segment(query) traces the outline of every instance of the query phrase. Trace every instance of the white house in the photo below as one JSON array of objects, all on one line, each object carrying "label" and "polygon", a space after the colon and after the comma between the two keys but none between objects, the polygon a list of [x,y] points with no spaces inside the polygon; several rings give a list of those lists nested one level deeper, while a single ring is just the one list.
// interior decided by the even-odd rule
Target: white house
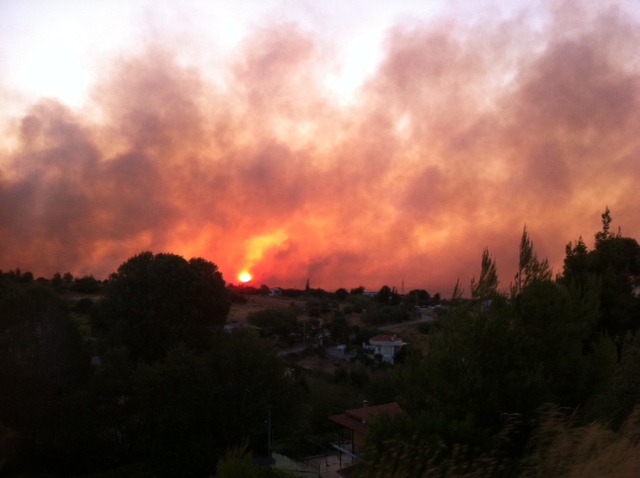
[{"label": "white house", "polygon": [[383,361],[393,364],[397,353],[405,344],[402,340],[394,334],[393,336],[385,335],[379,335],[374,337],[369,340],[370,345],[374,347],[374,355],[381,355]]}]

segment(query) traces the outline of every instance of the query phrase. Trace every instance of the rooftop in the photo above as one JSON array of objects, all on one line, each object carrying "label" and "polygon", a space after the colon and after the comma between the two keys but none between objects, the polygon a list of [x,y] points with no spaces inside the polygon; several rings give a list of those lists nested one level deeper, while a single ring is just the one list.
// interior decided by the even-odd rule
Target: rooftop
[{"label": "rooftop", "polygon": [[367,419],[371,417],[385,413],[392,416],[403,413],[403,410],[397,402],[394,402],[375,406],[367,406],[362,408],[347,410],[345,414],[329,416],[329,419],[347,428],[355,431],[364,433],[367,428]]},{"label": "rooftop", "polygon": [[393,342],[402,343],[402,339],[398,337],[395,335],[379,335],[369,339],[369,343],[376,342]]}]

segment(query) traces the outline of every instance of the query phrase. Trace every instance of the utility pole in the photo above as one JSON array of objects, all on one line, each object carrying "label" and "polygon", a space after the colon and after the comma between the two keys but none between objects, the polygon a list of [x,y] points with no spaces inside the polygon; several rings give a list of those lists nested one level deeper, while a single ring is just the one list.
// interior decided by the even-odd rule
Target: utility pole
[{"label": "utility pole", "polygon": [[271,459],[271,438],[272,440],[271,433],[271,407],[269,404],[268,411],[268,418],[267,422],[268,426],[268,441],[267,445],[268,457],[270,461]]}]

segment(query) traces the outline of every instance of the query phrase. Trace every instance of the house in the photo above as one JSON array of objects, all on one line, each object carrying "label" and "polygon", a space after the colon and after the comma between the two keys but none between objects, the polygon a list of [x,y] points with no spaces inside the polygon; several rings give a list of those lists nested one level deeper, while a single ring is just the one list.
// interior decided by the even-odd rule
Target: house
[{"label": "house", "polygon": [[[346,470],[357,462],[360,456],[360,452],[364,446],[370,420],[375,417],[385,413],[392,416],[404,413],[404,411],[397,402],[373,406],[369,406],[365,399],[362,408],[347,410],[345,414],[328,416],[330,420],[341,425],[338,441],[332,446],[340,452],[341,465],[347,465],[343,474],[338,471],[339,476],[346,476]],[[343,462],[342,454],[346,455]]]},{"label": "house", "polygon": [[374,348],[373,353],[376,355],[380,356],[382,361],[393,364],[395,361],[395,357],[398,352],[405,344],[401,339],[395,335],[379,335],[369,339],[370,345]]}]

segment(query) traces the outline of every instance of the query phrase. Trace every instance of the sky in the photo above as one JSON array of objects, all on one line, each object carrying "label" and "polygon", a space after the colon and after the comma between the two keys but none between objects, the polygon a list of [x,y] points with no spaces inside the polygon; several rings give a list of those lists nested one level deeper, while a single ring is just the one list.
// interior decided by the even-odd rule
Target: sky
[{"label": "sky", "polygon": [[624,236],[640,238],[640,3],[636,1],[384,1],[240,0],[234,1],[0,0],[0,270],[20,269],[45,277],[64,271],[104,279],[129,258],[145,250],[205,258],[217,264],[227,282],[237,283],[240,272],[251,272],[254,285],[303,288],[306,283],[329,290],[362,286],[373,291],[386,284],[401,291],[423,289],[448,297],[458,279],[468,293],[470,278],[479,276],[483,248],[488,248],[498,267],[501,288],[507,289],[516,272],[519,242],[525,224],[539,258],[548,258],[554,273],[561,273],[566,244],[581,237],[590,248],[606,207]]}]

